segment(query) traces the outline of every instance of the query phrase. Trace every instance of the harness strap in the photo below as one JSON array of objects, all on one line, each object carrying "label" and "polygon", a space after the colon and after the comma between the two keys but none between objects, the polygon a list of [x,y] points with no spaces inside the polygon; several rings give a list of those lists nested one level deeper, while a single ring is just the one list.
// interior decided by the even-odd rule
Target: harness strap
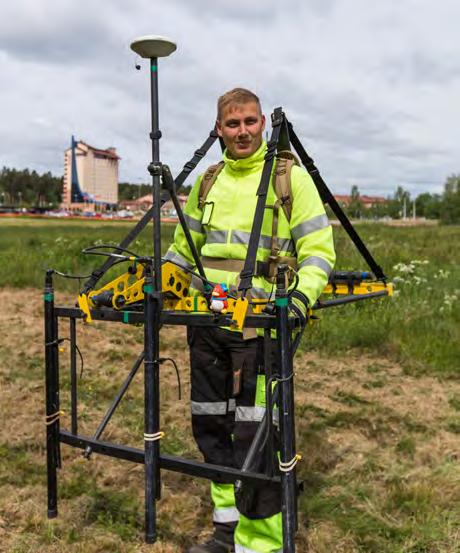
[{"label": "harness strap", "polygon": [[203,256],[201,259],[204,267],[207,268],[220,270],[232,272],[240,272],[244,266],[244,260],[235,259],[219,258],[209,257]]},{"label": "harness strap", "polygon": [[291,172],[294,165],[299,165],[299,162],[293,153],[287,150],[282,151],[277,153],[277,162],[274,174],[273,184],[275,191],[277,197],[288,221],[290,221],[292,210]]},{"label": "harness strap", "polygon": [[198,205],[200,209],[203,209],[205,202],[209,192],[217,178],[219,174],[222,170],[225,164],[222,160],[218,163],[210,166],[203,175],[200,185],[199,194]]},{"label": "harness strap", "polygon": [[[208,257],[204,256],[201,259],[204,269],[208,268],[232,272],[236,272],[240,273],[245,264],[245,260]],[[264,261],[256,261],[255,276],[262,276],[269,279],[269,270],[270,262]],[[276,259],[276,264],[286,264],[296,270],[297,268],[297,260],[295,257],[287,256],[278,256]]]},{"label": "harness strap", "polygon": [[[278,256],[280,250],[278,238],[278,218],[280,203],[278,199],[273,206],[272,230],[271,243],[271,253],[269,259],[270,261]],[[274,270],[272,275],[269,269],[269,275],[270,277],[274,276],[275,272]],[[274,265],[271,263],[271,267]]]},{"label": "harness strap", "polygon": [[258,246],[260,239],[268,189],[270,184],[272,170],[275,159],[280,133],[282,128],[285,124],[286,119],[280,107],[275,109],[272,115],[272,132],[270,141],[267,144],[267,149],[264,160],[260,182],[257,192],[257,202],[250,236],[249,240],[245,265],[240,274],[240,282],[238,289],[244,299],[249,289],[252,287],[252,280],[256,263]]},{"label": "harness strap", "polygon": [[290,221],[292,210],[292,197],[291,180],[290,176],[293,165],[300,164],[294,154],[288,150],[284,150],[277,153],[277,161],[274,173],[273,184],[277,199],[273,207],[272,233],[271,240],[271,252],[267,261],[268,265],[268,279],[274,282],[277,266],[282,263],[287,263],[290,267],[297,268],[288,261],[281,261],[291,258],[279,258],[278,224],[279,220],[279,208],[282,208],[288,222]]}]

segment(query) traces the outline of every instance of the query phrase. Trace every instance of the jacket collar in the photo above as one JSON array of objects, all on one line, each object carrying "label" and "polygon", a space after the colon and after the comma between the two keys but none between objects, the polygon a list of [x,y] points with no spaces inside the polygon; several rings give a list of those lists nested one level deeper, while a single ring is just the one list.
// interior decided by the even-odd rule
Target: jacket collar
[{"label": "jacket collar", "polygon": [[223,154],[223,159],[227,167],[236,172],[249,171],[255,168],[259,168],[263,163],[265,154],[267,149],[267,144],[263,140],[261,146],[252,155],[245,158],[236,159],[230,158],[227,154],[227,150],[226,148]]}]

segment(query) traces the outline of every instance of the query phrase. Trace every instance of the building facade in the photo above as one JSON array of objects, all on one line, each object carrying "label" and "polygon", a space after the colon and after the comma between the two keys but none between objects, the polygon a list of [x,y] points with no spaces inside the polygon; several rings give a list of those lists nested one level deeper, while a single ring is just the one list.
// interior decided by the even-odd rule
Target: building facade
[{"label": "building facade", "polygon": [[63,197],[62,207],[66,209],[104,210],[118,203],[118,166],[120,158],[117,154],[115,148],[99,149],[80,141],[76,142],[72,136],[72,145],[65,152],[64,164]]},{"label": "building facade", "polygon": [[[388,199],[378,196],[359,195],[359,200],[362,204],[364,208],[370,208],[379,205],[388,203]],[[341,195],[335,194],[334,197],[341,207],[345,208],[349,206],[353,199],[351,195]]]}]

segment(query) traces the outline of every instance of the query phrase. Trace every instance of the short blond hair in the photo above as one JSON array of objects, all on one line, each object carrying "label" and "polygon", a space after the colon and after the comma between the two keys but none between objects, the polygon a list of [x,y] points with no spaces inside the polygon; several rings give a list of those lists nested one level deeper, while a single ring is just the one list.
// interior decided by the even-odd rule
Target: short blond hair
[{"label": "short blond hair", "polygon": [[247,89],[241,88],[235,88],[223,94],[223,95],[218,98],[217,107],[217,119],[220,120],[223,109],[232,103],[241,104],[252,102],[256,102],[261,112],[261,106],[260,101],[257,95]]}]

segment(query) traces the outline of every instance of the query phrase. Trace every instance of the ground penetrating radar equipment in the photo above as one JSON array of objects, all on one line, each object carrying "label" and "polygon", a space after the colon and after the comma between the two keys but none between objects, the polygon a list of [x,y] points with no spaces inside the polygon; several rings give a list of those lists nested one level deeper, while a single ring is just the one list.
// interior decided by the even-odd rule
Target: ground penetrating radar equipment
[{"label": "ground penetrating radar equipment", "polygon": [[[211,292],[216,283],[208,281],[202,261],[193,241],[176,192],[218,138],[215,127],[174,180],[168,166],[160,161],[159,140],[158,60],[174,52],[177,45],[166,37],[146,36],[132,41],[131,48],[139,56],[149,60],[151,99],[151,127],[152,159],[148,167],[153,187],[153,206],[136,224],[118,246],[105,245],[86,248],[85,253],[107,256],[105,262],[88,276],[79,294],[78,307],[55,307],[53,274],[75,278],[50,269],[46,272],[44,293],[45,337],[48,518],[57,517],[57,468],[61,467],[60,443],[84,449],[84,456],[89,459],[93,452],[145,465],[145,540],[151,544],[157,539],[156,502],[161,496],[161,469],[235,484],[236,493],[256,483],[281,484],[284,553],[295,553],[295,533],[298,525],[297,497],[301,487],[297,480],[295,467],[301,455],[296,451],[295,439],[293,358],[307,321],[320,309],[392,294],[392,286],[331,193],[281,108],[276,108],[271,116],[272,130],[262,173],[246,259],[240,261],[240,281],[238,289],[229,290],[226,308],[220,312],[211,311]],[[160,444],[166,433],[160,430],[159,367],[166,360],[160,357],[160,329],[163,324],[176,325],[233,327],[240,330],[263,329],[264,339],[267,408],[241,469],[199,462],[161,453]],[[320,298],[310,310],[306,319],[289,314],[290,297],[296,286],[296,270],[283,263],[277,265],[274,281],[275,294],[262,300],[252,299],[250,293],[257,263],[256,254],[273,166],[277,161],[277,153],[291,151],[291,145],[312,178],[324,203],[332,210],[368,265],[371,271],[333,271],[323,294],[333,295],[332,299]],[[78,434],[77,353],[82,356],[77,344],[77,320],[89,324],[92,320],[144,325],[144,346],[92,437]],[[144,449],[100,440],[103,432],[141,365],[144,369]],[[170,198],[173,202],[195,263],[196,272],[161,259],[161,205]],[[59,321],[69,318],[70,338],[70,403],[71,431],[60,428],[61,409],[59,398],[59,345],[64,339],[59,332]],[[152,219],[153,221],[153,254],[139,255],[127,248]],[[126,272],[96,290],[96,285],[112,266],[124,262],[129,265]],[[279,408],[279,453],[274,448],[273,409]],[[192,275],[201,281],[204,292],[198,295],[190,293]],[[270,348],[276,349],[277,371],[270,370]],[[263,456],[268,471],[258,471],[258,462]],[[272,330],[276,330],[276,343],[272,346]],[[294,284],[287,287],[289,273]]]}]

